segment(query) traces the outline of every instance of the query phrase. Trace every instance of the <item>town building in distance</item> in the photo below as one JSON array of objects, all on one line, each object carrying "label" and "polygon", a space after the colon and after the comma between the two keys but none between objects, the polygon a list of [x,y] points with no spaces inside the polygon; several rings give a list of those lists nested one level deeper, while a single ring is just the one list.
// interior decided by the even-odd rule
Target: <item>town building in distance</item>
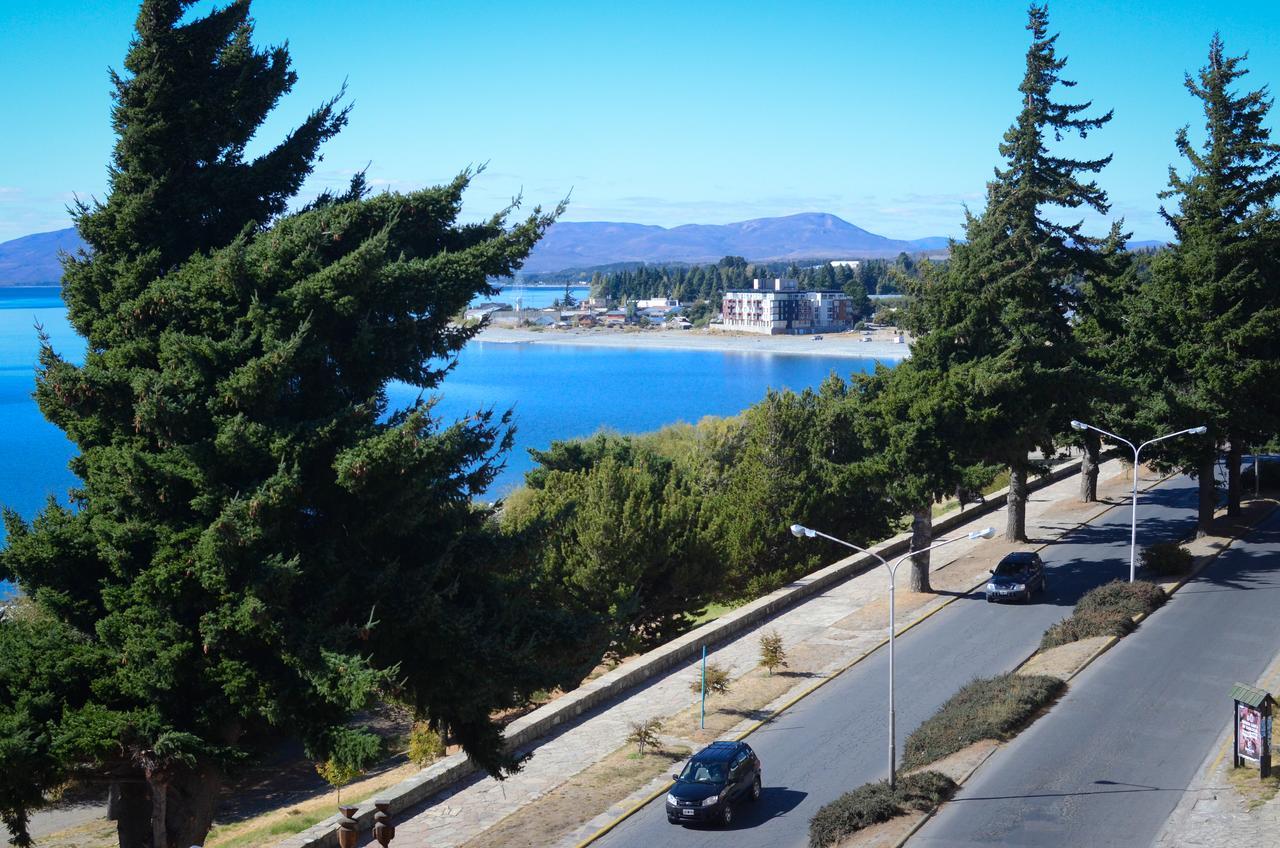
[{"label": "town building in distance", "polygon": [[768,334],[801,334],[844,331],[852,328],[855,318],[855,307],[852,299],[842,291],[801,291],[796,280],[776,278],[770,282],[753,279],[753,289],[727,290],[723,298],[720,329]]}]

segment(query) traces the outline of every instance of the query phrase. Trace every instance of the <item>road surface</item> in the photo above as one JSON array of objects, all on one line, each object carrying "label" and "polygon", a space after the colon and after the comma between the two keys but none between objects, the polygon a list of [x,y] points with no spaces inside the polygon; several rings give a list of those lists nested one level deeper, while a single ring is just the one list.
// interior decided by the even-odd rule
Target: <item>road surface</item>
[{"label": "road surface", "polygon": [[1150,846],[1231,717],[1230,687],[1236,682],[1254,683],[1273,659],[1280,644],[1280,567],[1280,512],[1272,516],[1176,594],[1169,604],[1073,681],[1067,696],[1049,713],[987,762],[952,801],[910,841],[911,848],[974,846]]}]

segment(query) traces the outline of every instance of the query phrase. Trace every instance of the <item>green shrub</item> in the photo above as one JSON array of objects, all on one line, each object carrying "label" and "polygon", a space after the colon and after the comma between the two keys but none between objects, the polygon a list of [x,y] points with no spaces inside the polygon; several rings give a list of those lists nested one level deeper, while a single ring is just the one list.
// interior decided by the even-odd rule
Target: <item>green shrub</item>
[{"label": "green shrub", "polygon": [[[714,662],[707,662],[705,670],[706,695],[726,694],[730,689],[729,672]],[[691,692],[702,693],[703,674],[700,669],[691,686]]]},{"label": "green shrub", "polygon": [[1137,628],[1130,615],[1117,610],[1090,610],[1075,613],[1071,616],[1051,626],[1042,636],[1041,649],[1047,649],[1097,636],[1111,636],[1122,637]]},{"label": "green shrub", "polygon": [[903,768],[914,768],[933,762],[983,739],[1006,740],[1016,734],[1038,711],[1057,697],[1065,689],[1065,682],[1055,677],[1036,675],[1005,674],[994,678],[976,679],[964,687],[907,738]]},{"label": "green shrub", "polygon": [[408,742],[408,756],[411,762],[420,766],[424,766],[443,756],[445,752],[445,746],[440,735],[425,722],[416,722],[410,732]]},{"label": "green shrub", "polygon": [[904,814],[909,810],[929,811],[955,793],[956,785],[948,776],[930,771],[900,777],[896,790],[890,790],[887,780],[866,784],[843,795],[819,809],[810,820],[809,845],[813,848],[828,848],[859,830]]},{"label": "green shrub", "polygon": [[811,818],[809,828],[809,845],[813,848],[827,848],[859,830],[903,814],[904,810],[897,803],[896,794],[890,791],[887,780],[874,783],[869,783],[844,794],[820,808]]},{"label": "green shrub", "polygon": [[1152,612],[1166,602],[1168,596],[1161,587],[1149,581],[1136,581],[1132,583],[1116,580],[1098,587],[1085,594],[1076,605],[1072,616],[1050,627],[1042,637],[1041,650],[1096,636],[1125,636],[1136,628],[1132,618],[1138,615]]},{"label": "green shrub", "polygon": [[1117,580],[1095,588],[1084,595],[1078,602],[1075,608],[1075,614],[1096,611],[1115,611],[1131,616],[1152,612],[1166,602],[1168,597],[1162,588],[1149,581],[1135,581],[1131,583]]},{"label": "green shrub", "polygon": [[1143,568],[1153,574],[1164,576],[1180,575],[1189,572],[1192,566],[1193,558],[1188,549],[1176,543],[1167,542],[1150,545],[1141,551],[1140,558]]}]

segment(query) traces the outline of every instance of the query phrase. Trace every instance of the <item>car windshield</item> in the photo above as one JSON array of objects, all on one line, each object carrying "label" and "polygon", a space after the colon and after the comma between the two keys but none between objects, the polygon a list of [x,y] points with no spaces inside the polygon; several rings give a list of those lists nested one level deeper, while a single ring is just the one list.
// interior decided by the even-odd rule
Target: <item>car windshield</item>
[{"label": "car windshield", "polygon": [[723,783],[723,764],[694,761],[689,761],[679,778],[683,781],[698,783]]},{"label": "car windshield", "polygon": [[998,576],[1015,576],[1023,574],[1027,571],[1029,563],[1017,561],[1006,561],[999,564],[994,573]]}]

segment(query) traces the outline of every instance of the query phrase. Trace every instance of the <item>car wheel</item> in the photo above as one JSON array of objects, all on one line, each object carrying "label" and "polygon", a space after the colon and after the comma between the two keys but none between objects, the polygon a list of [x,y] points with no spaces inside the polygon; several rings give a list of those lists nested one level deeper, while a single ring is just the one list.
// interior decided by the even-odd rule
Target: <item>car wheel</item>
[{"label": "car wheel", "polygon": [[1029,588],[1024,590],[1022,601],[1025,604],[1029,604],[1032,596],[1031,590]]},{"label": "car wheel", "polygon": [[762,793],[761,777],[757,774],[753,783],[750,794],[750,800],[753,802],[758,801]]},{"label": "car wheel", "polygon": [[994,602],[994,598],[990,593],[986,593],[986,600],[989,604]]},{"label": "car wheel", "polygon": [[721,822],[722,826],[727,827],[732,826],[733,814],[732,804],[726,800],[723,807],[721,815]]}]

